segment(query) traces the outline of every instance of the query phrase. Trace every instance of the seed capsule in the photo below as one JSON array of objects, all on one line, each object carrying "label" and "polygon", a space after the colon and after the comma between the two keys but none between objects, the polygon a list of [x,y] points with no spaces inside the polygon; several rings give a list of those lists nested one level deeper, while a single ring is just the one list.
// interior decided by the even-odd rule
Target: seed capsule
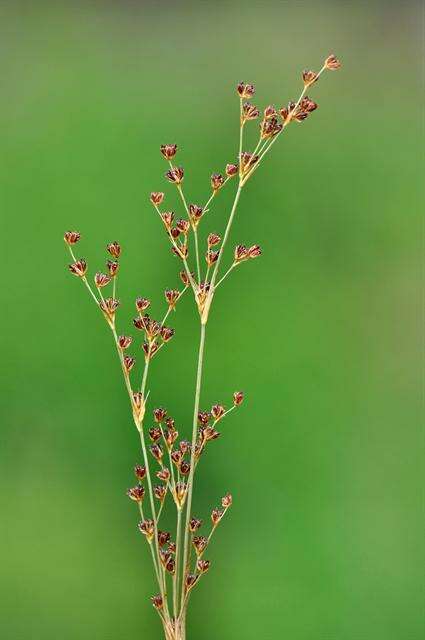
[{"label": "seed capsule", "polygon": [[149,307],[151,303],[149,299],[142,297],[138,297],[135,302],[136,310],[140,313],[144,311]]},{"label": "seed capsule", "polygon": [[155,595],[150,598],[153,605],[155,609],[160,610],[164,609],[163,608],[163,597],[162,599],[161,595]]},{"label": "seed capsule", "polygon": [[167,491],[167,487],[164,485],[158,485],[154,487],[154,494],[157,499],[161,502],[163,502],[166,496]]},{"label": "seed capsule", "polygon": [[203,214],[203,208],[195,204],[190,204],[189,207],[189,216],[193,225],[193,226],[197,226]]},{"label": "seed capsule", "polygon": [[240,157],[240,161],[242,174],[245,174],[252,169],[253,166],[255,165],[259,158],[258,154],[254,156],[252,153],[246,152],[242,152]]},{"label": "seed capsule", "polygon": [[171,328],[163,326],[161,329],[160,334],[162,339],[165,343],[169,342],[174,335],[175,331]]},{"label": "seed capsule", "polygon": [[229,493],[222,498],[221,504],[222,502],[222,507],[226,509],[230,507],[231,506],[233,501],[232,497],[233,496]]},{"label": "seed capsule", "polygon": [[249,99],[250,98],[254,95],[255,91],[254,85],[250,84],[245,84],[244,82],[240,82],[237,86],[237,92],[241,98],[245,99]]},{"label": "seed capsule", "polygon": [[69,231],[64,234],[64,240],[68,245],[72,245],[77,243],[80,240],[81,236],[79,232],[75,231]]},{"label": "seed capsule", "polygon": [[111,323],[114,321],[115,313],[117,309],[120,304],[119,300],[114,298],[110,297],[100,300],[99,305],[105,316],[107,320]]},{"label": "seed capsule", "polygon": [[186,440],[182,440],[179,444],[179,448],[183,455],[184,455],[191,452],[192,447],[191,442],[190,442]]},{"label": "seed capsule", "polygon": [[315,110],[317,109],[318,105],[312,100],[307,96],[304,96],[304,97],[301,101],[299,106],[302,111],[310,113]]},{"label": "seed capsule", "polygon": [[214,404],[211,409],[211,413],[215,421],[219,421],[223,416],[225,412],[225,407],[219,404]]},{"label": "seed capsule", "polygon": [[230,163],[226,165],[226,176],[228,177],[232,177],[236,175],[237,175],[239,168],[237,164]]},{"label": "seed capsule", "polygon": [[205,256],[207,264],[209,267],[216,263],[218,259],[220,251],[219,250],[215,251],[209,250],[206,254],[206,256]]},{"label": "seed capsule", "polygon": [[119,263],[116,261],[108,260],[106,264],[108,271],[108,272],[111,277],[115,277],[119,269]]},{"label": "seed capsule", "polygon": [[189,284],[189,279],[187,274],[186,271],[182,270],[184,271],[180,271],[179,276],[184,286],[188,286]]},{"label": "seed capsule", "polygon": [[209,422],[211,418],[211,414],[208,412],[199,412],[198,415],[198,423],[204,426],[206,426]]},{"label": "seed capsule", "polygon": [[262,252],[260,246],[258,245],[252,245],[248,250],[248,257],[251,259],[253,259],[260,256]]},{"label": "seed capsule", "polygon": [[170,160],[176,155],[177,149],[177,145],[175,144],[164,144],[166,145],[161,145],[160,150],[165,159]]},{"label": "seed capsule", "polygon": [[167,304],[168,302],[169,307],[173,309],[175,306],[179,298],[180,294],[181,293],[177,290],[173,290],[169,289],[165,291],[165,296]]},{"label": "seed capsule", "polygon": [[189,522],[189,529],[192,533],[197,531],[202,525],[202,520],[195,518],[191,518]]},{"label": "seed capsule", "polygon": [[160,463],[162,460],[163,456],[163,452],[162,448],[160,444],[155,444],[150,446],[150,450],[154,458]]},{"label": "seed capsule", "polygon": [[185,501],[187,489],[187,486],[185,482],[177,482],[175,488],[175,497],[177,502],[180,507],[183,507]]},{"label": "seed capsule", "polygon": [[168,482],[168,481],[170,478],[171,475],[170,470],[164,467],[159,471],[156,474],[156,475],[159,479],[165,481],[163,482]]},{"label": "seed capsule", "polygon": [[163,201],[164,197],[164,193],[162,192],[152,192],[150,195],[150,199],[151,203],[155,206],[159,206]]},{"label": "seed capsule", "polygon": [[221,238],[218,234],[214,233],[211,233],[208,235],[207,242],[209,248],[214,246],[220,243],[221,242]]},{"label": "seed capsule", "polygon": [[81,258],[75,262],[69,265],[69,269],[72,273],[78,277],[84,277],[87,270],[87,264],[85,260]]},{"label": "seed capsule", "polygon": [[244,397],[244,395],[242,391],[238,391],[233,394],[233,403],[235,406],[239,406],[243,401]]},{"label": "seed capsule", "polygon": [[123,358],[125,368],[128,373],[131,371],[134,366],[136,361],[135,358],[127,355]]},{"label": "seed capsule", "polygon": [[167,410],[161,407],[160,407],[155,409],[154,409],[153,413],[155,422],[160,423],[164,421],[167,414]]},{"label": "seed capsule", "polygon": [[179,185],[183,182],[184,174],[184,169],[180,167],[176,167],[167,171],[165,175],[168,180],[172,183]]},{"label": "seed capsule", "polygon": [[211,519],[214,527],[218,525],[224,514],[224,510],[216,508],[211,512]]},{"label": "seed capsule", "polygon": [[211,179],[211,186],[212,188],[215,193],[223,186],[224,182],[224,177],[220,174],[215,173],[217,174],[212,174]]},{"label": "seed capsule", "polygon": [[210,561],[208,560],[198,559],[197,564],[197,569],[201,574],[205,573],[209,570],[210,566]]},{"label": "seed capsule", "polygon": [[189,474],[190,470],[190,463],[189,463],[186,461],[182,461],[180,467],[180,472],[183,476],[187,476]]},{"label": "seed capsule", "polygon": [[193,588],[199,579],[200,576],[195,574],[188,574],[186,578],[185,583],[187,591],[188,591]]},{"label": "seed capsule", "polygon": [[302,72],[302,76],[304,83],[305,86],[309,86],[316,82],[318,79],[318,74],[315,72],[311,70],[305,70]]},{"label": "seed capsule", "polygon": [[170,541],[171,537],[170,533],[169,532],[165,532],[158,530],[158,540],[159,546],[163,547],[164,546]]},{"label": "seed capsule", "polygon": [[137,479],[140,481],[144,479],[146,475],[146,467],[140,465],[136,465],[134,468],[134,472]]},{"label": "seed capsule", "polygon": [[152,441],[155,442],[156,442],[161,438],[162,434],[161,429],[158,427],[153,427],[149,429],[149,435]]},{"label": "seed capsule", "polygon": [[341,67],[341,63],[338,59],[334,54],[332,54],[327,57],[325,61],[325,65],[328,70],[336,70],[340,68]]},{"label": "seed capsule", "polygon": [[208,544],[208,539],[204,536],[196,536],[192,538],[192,543],[198,556],[202,554]]},{"label": "seed capsule", "polygon": [[277,112],[275,107],[273,106],[275,105],[270,105],[266,107],[264,111],[264,117],[265,119],[269,119],[277,116]]},{"label": "seed capsule", "polygon": [[125,350],[126,349],[131,345],[132,341],[132,337],[130,336],[120,335],[118,338],[118,344],[121,350]]},{"label": "seed capsule", "polygon": [[174,212],[164,212],[162,215],[162,219],[167,230],[170,231],[174,218]]},{"label": "seed capsule", "polygon": [[238,245],[235,247],[234,254],[234,261],[237,263],[241,262],[247,259],[248,259],[248,250],[246,246],[244,245]]},{"label": "seed capsule", "polygon": [[94,280],[95,280],[95,285],[97,288],[101,288],[107,285],[111,281],[111,277],[108,275],[101,273],[96,273]]},{"label": "seed capsule", "polygon": [[107,245],[107,250],[111,255],[113,257],[116,259],[120,258],[121,252],[121,248],[120,244],[116,241],[112,242]]},{"label": "seed capsule", "polygon": [[256,106],[251,104],[250,102],[247,102],[243,104],[242,113],[242,121],[244,122],[256,119],[259,115],[259,110]]},{"label": "seed capsule", "polygon": [[143,395],[141,392],[133,392],[132,396],[133,404],[133,412],[134,416],[137,420],[140,423],[144,416],[145,411],[145,407]]},{"label": "seed capsule", "polygon": [[176,466],[178,469],[180,466],[181,462],[183,458],[183,455],[181,451],[179,450],[177,450],[172,452],[171,457],[173,462]]},{"label": "seed capsule", "polygon": [[139,503],[141,503],[143,500],[145,494],[145,490],[143,486],[139,485],[136,486],[127,490],[127,495],[130,499]]},{"label": "seed capsule", "polygon": [[154,536],[155,527],[154,526],[154,521],[150,519],[149,519],[139,522],[138,527],[141,533],[143,533],[146,537],[149,543],[150,542],[151,542]]},{"label": "seed capsule", "polygon": [[171,541],[168,546],[168,551],[171,553],[176,553],[176,543]]}]

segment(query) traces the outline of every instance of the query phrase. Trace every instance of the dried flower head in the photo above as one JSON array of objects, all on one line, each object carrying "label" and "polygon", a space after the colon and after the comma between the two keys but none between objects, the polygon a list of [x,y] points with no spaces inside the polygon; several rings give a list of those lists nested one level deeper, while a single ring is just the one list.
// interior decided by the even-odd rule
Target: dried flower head
[{"label": "dried flower head", "polygon": [[190,204],[189,207],[189,215],[192,223],[195,228],[198,224],[203,214],[203,208],[195,204]]},{"label": "dried flower head", "polygon": [[95,276],[95,285],[97,288],[101,288],[105,286],[111,282],[111,277],[106,274],[97,272]]},{"label": "dried flower head", "polygon": [[107,250],[113,258],[117,259],[120,257],[121,253],[121,248],[120,244],[116,241],[113,241],[107,245]]},{"label": "dried flower head", "polygon": [[180,167],[176,167],[167,171],[165,175],[169,182],[179,185],[183,182],[184,176],[184,169]]},{"label": "dried flower head", "polygon": [[149,542],[151,542],[154,536],[155,529],[155,525],[153,520],[152,519],[149,519],[139,522],[138,527],[140,532],[144,534]]},{"label": "dried flower head", "polygon": [[87,269],[87,264],[85,260],[82,258],[69,265],[69,270],[75,275],[79,277],[84,277],[86,273]]},{"label": "dried flower head", "polygon": [[247,84],[243,82],[240,82],[237,86],[237,92],[242,99],[249,99],[254,95],[255,91],[254,85],[250,84]]},{"label": "dried flower head", "polygon": [[224,514],[224,510],[216,508],[211,512],[211,519],[214,527],[218,525]]},{"label": "dried flower head", "polygon": [[127,490],[127,495],[130,499],[139,503],[142,502],[145,494],[145,490],[143,486],[139,485],[136,486]]},{"label": "dried flower head", "polygon": [[123,352],[126,349],[131,345],[132,341],[132,337],[130,336],[120,335],[118,338],[118,345]]},{"label": "dried flower head", "polygon": [[108,272],[111,277],[115,277],[119,269],[119,265],[118,261],[108,260],[106,264],[108,271]]},{"label": "dried flower head", "polygon": [[167,415],[167,411],[163,407],[159,407],[159,408],[154,409],[153,414],[155,422],[160,423],[162,423],[165,419]]},{"label": "dried flower head", "polygon": [[325,64],[326,69],[331,70],[336,70],[340,68],[341,67],[341,63],[338,59],[333,53],[326,58],[324,65]]},{"label": "dried flower head", "polygon": [[112,297],[108,297],[100,300],[99,305],[105,316],[107,320],[113,323],[115,317],[115,313],[117,309],[120,304],[119,300]]},{"label": "dried flower head", "polygon": [[192,517],[189,522],[189,528],[192,533],[197,531],[202,525],[202,520],[195,518]]},{"label": "dried flower head", "polygon": [[144,312],[149,307],[151,303],[149,299],[142,297],[138,297],[135,302],[136,310],[140,313]]},{"label": "dried flower head", "polygon": [[80,239],[81,238],[81,234],[79,232],[75,231],[69,231],[64,234],[64,239],[65,243],[69,245],[73,245],[77,243]]},{"label": "dried flower head", "polygon": [[135,358],[130,356],[126,355],[123,359],[125,370],[126,368],[127,373],[129,373],[132,369],[134,366],[136,361]]},{"label": "dried flower head", "polygon": [[162,192],[151,192],[150,196],[150,200],[151,202],[154,206],[158,206],[163,202],[164,198],[164,193]]},{"label": "dried flower head", "polygon": [[152,604],[156,610],[162,610],[163,608],[163,599],[161,595],[155,595],[155,596],[150,597]]},{"label": "dried flower head", "polygon": [[221,503],[222,503],[222,507],[225,509],[229,508],[232,504],[233,500],[232,497],[233,496],[229,493],[224,496],[223,497]]},{"label": "dried flower head", "polygon": [[206,573],[209,569],[210,567],[210,561],[208,560],[198,559],[197,562],[197,570],[202,574]]},{"label": "dried flower head", "polygon": [[217,192],[223,185],[225,180],[223,176],[222,175],[218,173],[214,173],[211,177],[211,186],[214,192]]},{"label": "dried flower head", "polygon": [[177,149],[177,145],[175,144],[164,144],[166,145],[161,145],[160,150],[165,159],[170,160],[176,155]]},{"label": "dried flower head", "polygon": [[306,87],[311,85],[317,81],[318,79],[318,74],[315,72],[311,70],[304,70],[302,73],[303,82]]},{"label": "dried flower head", "polygon": [[239,168],[237,164],[230,163],[226,165],[226,176],[230,178],[231,177],[235,176],[238,174]]},{"label": "dried flower head", "polygon": [[146,476],[146,467],[141,465],[137,465],[134,467],[134,471],[136,478],[140,481],[142,481]]},{"label": "dried flower head", "polygon": [[256,106],[251,104],[250,102],[247,102],[243,104],[242,111],[242,121],[245,122],[258,118],[259,114],[259,110]]},{"label": "dried flower head", "polygon": [[238,391],[233,393],[233,402],[235,406],[238,406],[243,403],[244,395],[242,391]]}]

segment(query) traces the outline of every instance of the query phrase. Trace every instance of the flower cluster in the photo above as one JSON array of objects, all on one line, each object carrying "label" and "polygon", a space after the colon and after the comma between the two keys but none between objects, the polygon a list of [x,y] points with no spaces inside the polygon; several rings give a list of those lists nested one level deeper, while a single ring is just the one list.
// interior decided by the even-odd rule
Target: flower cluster
[{"label": "flower cluster", "polygon": [[[236,244],[229,267],[222,273],[221,268],[243,187],[262,164],[266,156],[291,122],[302,122],[317,109],[317,104],[306,94],[326,71],[340,68],[340,61],[332,54],[327,57],[319,71],[306,70],[302,72],[302,89],[298,99],[276,109],[271,103],[262,110],[253,103],[255,89],[253,84],[240,82],[235,89],[239,99],[239,149],[222,170],[211,174],[206,201],[200,204],[192,202],[185,195],[185,168],[174,163],[179,150],[176,144],[162,144],[159,150],[167,164],[165,179],[177,191],[181,206],[180,213],[169,209],[164,191],[151,191],[149,199],[159,218],[172,252],[178,259],[180,285],[166,290],[164,296],[166,309],[161,319],[153,318],[151,301],[142,295],[135,299],[136,316],[128,324],[136,333],[132,336],[129,330],[117,331],[117,313],[120,303],[117,297],[117,283],[122,249],[117,241],[109,243],[106,248],[109,255],[104,270],[96,272],[91,282],[88,278],[88,266],[85,258],[75,258],[74,247],[80,240],[80,232],[66,231],[64,238],[72,259],[68,270],[81,280],[110,328],[122,370],[134,422],[139,434],[143,461],[134,468],[136,484],[127,490],[128,497],[137,507],[139,518],[138,529],[149,546],[159,593],[150,599],[161,619],[166,640],[182,640],[185,636],[186,614],[191,592],[210,568],[210,561],[203,557],[211,542],[211,538],[232,504],[232,496],[228,492],[211,511],[209,533],[201,534],[202,521],[193,515],[192,504],[195,475],[201,460],[211,443],[220,437],[222,420],[243,403],[244,394],[240,391],[235,392],[229,404],[216,403],[201,409],[201,396],[206,328],[216,291],[235,268],[262,255],[259,244]],[[146,425],[147,383],[151,361],[174,337],[174,329],[169,326],[168,319],[187,290],[191,291],[200,319],[200,330],[191,434],[184,425],[177,429],[174,418],[161,406],[153,410],[151,423]],[[236,184],[234,199],[223,232],[205,228],[204,245],[199,235],[210,218],[210,210],[223,189],[230,183]],[[168,502],[176,511],[175,537],[158,527],[162,513]],[[257,145],[251,150],[244,149],[244,129],[254,120],[260,120]],[[136,357],[127,351],[133,346],[141,348],[143,368],[138,380],[136,372]]]}]

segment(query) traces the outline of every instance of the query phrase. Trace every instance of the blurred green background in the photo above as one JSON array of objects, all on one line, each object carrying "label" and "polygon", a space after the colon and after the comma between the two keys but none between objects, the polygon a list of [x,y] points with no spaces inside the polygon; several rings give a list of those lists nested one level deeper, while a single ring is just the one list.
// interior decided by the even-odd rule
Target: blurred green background
[{"label": "blurred green background", "polygon": [[[151,296],[156,316],[164,311],[163,289],[177,284],[176,263],[148,200],[149,191],[166,189],[169,206],[182,213],[175,191],[162,178],[166,167],[157,149],[162,142],[178,142],[188,198],[201,203],[209,191],[209,175],[236,158],[238,122],[235,84],[242,79],[256,83],[255,104],[280,106],[298,95],[301,68],[316,68],[332,50],[344,61],[341,72],[327,74],[311,92],[320,108],[305,124],[292,126],[244,192],[231,242],[260,243],[263,258],[239,269],[220,291],[208,329],[203,407],[229,399],[234,389],[244,389],[247,401],[222,427],[223,434],[203,461],[195,496],[195,512],[204,518],[226,490],[233,491],[235,504],[208,554],[214,567],[192,598],[189,639],[416,640],[423,637],[422,504],[421,298],[421,133],[421,5],[408,2],[125,2],[105,3],[1,2],[1,114],[3,311],[1,315],[2,385],[0,448],[0,637],[5,640],[96,640],[162,637],[157,617],[148,600],[154,589],[148,552],[136,529],[137,514],[125,495],[140,455],[110,334],[78,281],[68,274],[62,232],[76,228],[84,235],[77,252],[87,258],[92,273],[104,265],[106,242],[117,238],[124,247],[119,285],[121,330],[129,329],[136,295]],[[166,405],[183,433],[189,434],[199,323],[188,295],[173,319],[177,336],[152,366],[150,406]],[[216,200],[203,231],[222,231],[234,185]],[[249,145],[258,132],[253,123]]]}]

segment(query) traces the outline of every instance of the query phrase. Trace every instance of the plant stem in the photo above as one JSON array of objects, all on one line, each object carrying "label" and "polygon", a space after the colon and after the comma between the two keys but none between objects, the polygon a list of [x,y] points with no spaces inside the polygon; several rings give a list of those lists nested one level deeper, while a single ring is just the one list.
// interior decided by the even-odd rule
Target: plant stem
[{"label": "plant stem", "polygon": [[231,212],[228,221],[223,239],[217,261],[212,275],[210,287],[210,291],[209,295],[212,296],[214,291],[214,286],[218,271],[225,248],[236,211],[238,203],[241,193],[243,185],[242,181],[240,180],[233,204]]},{"label": "plant stem", "polygon": [[173,609],[175,621],[177,621],[178,615],[178,603],[179,581],[179,561],[181,554],[181,509],[177,506],[177,518],[176,541],[175,568],[175,572],[173,578]]},{"label": "plant stem", "polygon": [[197,373],[195,391],[193,420],[192,439],[190,466],[190,471],[188,481],[188,490],[186,510],[186,515],[184,539],[184,551],[182,571],[182,589],[181,587],[182,598],[181,602],[183,607],[185,588],[185,580],[187,568],[187,561],[190,542],[189,529],[189,523],[191,516],[191,510],[195,464],[195,449],[197,433],[197,429],[201,386],[203,368],[206,325],[201,323],[200,341],[199,345],[198,358]]}]

